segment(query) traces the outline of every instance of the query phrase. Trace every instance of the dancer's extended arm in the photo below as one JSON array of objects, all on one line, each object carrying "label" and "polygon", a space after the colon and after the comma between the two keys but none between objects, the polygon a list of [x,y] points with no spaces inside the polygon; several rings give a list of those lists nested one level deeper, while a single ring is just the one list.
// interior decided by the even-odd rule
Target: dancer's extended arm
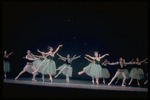
[{"label": "dancer's extended arm", "polygon": [[63,46],[62,44],[60,45],[59,45],[55,51],[52,53],[55,54],[59,49],[59,48]]},{"label": "dancer's extended arm", "polygon": [[99,57],[100,59],[105,58],[103,57],[110,55],[108,54],[104,54],[104,55]]},{"label": "dancer's extended arm", "polygon": [[84,58],[93,63],[95,62],[91,60],[86,57],[84,57]]}]

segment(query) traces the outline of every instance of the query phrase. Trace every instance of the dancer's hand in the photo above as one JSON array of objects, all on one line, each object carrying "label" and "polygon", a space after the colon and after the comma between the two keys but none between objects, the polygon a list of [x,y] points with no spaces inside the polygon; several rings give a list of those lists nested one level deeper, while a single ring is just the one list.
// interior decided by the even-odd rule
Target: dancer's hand
[{"label": "dancer's hand", "polygon": [[85,56],[88,56],[86,53]]},{"label": "dancer's hand", "polygon": [[39,48],[38,50],[37,48],[37,52],[40,52]]},{"label": "dancer's hand", "polygon": [[64,46],[62,45],[62,44],[58,46],[60,47]]},{"label": "dancer's hand", "polygon": [[109,56],[109,52],[108,54],[105,55]]},{"label": "dancer's hand", "polygon": [[81,55],[78,56],[81,57]]}]

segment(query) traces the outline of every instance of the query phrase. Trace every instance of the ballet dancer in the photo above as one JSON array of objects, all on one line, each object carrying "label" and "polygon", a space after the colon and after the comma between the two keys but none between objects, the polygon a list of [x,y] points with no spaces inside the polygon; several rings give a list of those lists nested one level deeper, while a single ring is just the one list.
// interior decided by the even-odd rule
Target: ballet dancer
[{"label": "ballet dancer", "polygon": [[[124,72],[127,80],[128,79],[130,78],[129,75],[129,71],[124,67]],[[123,79],[123,77],[120,73],[117,77],[117,81],[114,83],[117,84],[119,80],[119,79]],[[124,64],[125,67],[127,65]],[[125,84],[126,86],[126,82],[125,80]],[[125,62],[125,59],[123,59],[124,61]],[[133,58],[132,61],[130,62],[133,62]]]},{"label": "ballet dancer", "polygon": [[59,72],[55,77],[55,78],[58,77],[59,74],[64,73],[62,74],[66,75],[66,80],[69,84],[69,77],[72,77],[72,70],[73,70],[71,66],[72,61],[76,59],[81,57],[81,55],[80,55],[76,57],[75,56],[72,58],[70,58],[70,54],[67,55],[67,57],[63,57],[57,53],[57,54],[60,58],[62,60],[66,62],[66,63],[59,67],[57,67],[59,68],[55,70],[61,70]]},{"label": "ballet dancer", "polygon": [[131,70],[129,74],[129,76],[131,79],[128,85],[130,85],[132,83],[133,79],[136,79],[137,81],[137,85],[140,86],[139,80],[142,79],[144,79],[144,73],[142,69],[141,68],[141,63],[145,62],[148,58],[148,57],[142,61],[139,61],[139,58],[136,58],[136,62],[133,64],[135,64],[133,68]]},{"label": "ballet dancer", "polygon": [[121,86],[126,86],[124,85],[126,78],[123,68],[124,64],[127,64],[125,65],[130,64],[134,64],[131,62],[127,62],[129,63],[124,62],[122,56],[119,60],[119,63],[118,61],[115,63],[107,63],[110,65],[119,65],[117,66],[118,68],[118,69],[116,73],[109,83],[108,84],[108,85],[112,85],[111,84],[114,80],[119,74],[122,74],[123,78],[124,76],[123,81]]},{"label": "ballet dancer", "polygon": [[[99,56],[98,51],[95,51],[94,54],[95,57],[91,57],[90,55],[85,54],[85,56],[87,56],[84,58],[91,62],[93,63],[91,63],[87,66],[83,68],[83,71],[78,72],[78,75],[80,75],[84,73],[85,73],[90,76],[92,77],[92,82],[94,85],[94,78],[96,78],[96,83],[99,84],[99,78],[102,78],[102,68],[100,64],[100,60],[106,56],[110,55],[108,54],[104,54],[103,56]],[[87,58],[85,58],[88,57],[92,59],[93,60],[91,60]]]},{"label": "ballet dancer", "polygon": [[107,67],[107,63],[109,63],[107,59],[106,58],[102,64],[102,75],[104,85],[105,83],[105,77],[106,79],[110,77],[110,74],[107,68],[105,67]]},{"label": "ballet dancer", "polygon": [[3,70],[5,74],[4,73],[5,80],[7,77],[6,73],[9,72],[10,72],[10,67],[9,56],[15,52],[12,52],[8,54],[7,53],[6,49],[4,52],[3,61]]},{"label": "ballet dancer", "polygon": [[[27,60],[27,61],[26,65],[23,69],[18,75],[15,79],[16,81],[18,79],[20,75],[21,75],[25,72],[31,73],[36,70],[36,68],[33,64],[34,61],[40,59],[38,58],[37,58],[32,54],[30,50],[27,50],[27,55],[24,57],[23,58]],[[35,78],[35,77],[37,73],[33,74],[33,76],[32,81],[36,81]]]},{"label": "ballet dancer", "polygon": [[[33,64],[36,68],[37,70],[43,60],[46,59],[44,58],[48,56],[42,54],[42,56],[38,56],[36,55],[34,56],[40,58],[40,59],[33,62]],[[44,74],[40,73],[42,74],[42,79],[44,83]]]},{"label": "ballet dancer", "polygon": [[53,82],[52,75],[55,75],[56,73],[56,65],[54,61],[53,62],[53,58],[55,54],[59,49],[59,48],[63,46],[64,45],[59,45],[55,51],[53,53],[53,48],[50,46],[48,46],[48,50],[50,51],[46,52],[43,52],[37,49],[38,52],[42,54],[46,55],[46,56],[37,69],[37,70],[36,69],[33,73],[32,71],[33,74],[37,72],[37,71],[41,73],[44,74],[48,74],[50,78],[48,79],[52,82]]}]

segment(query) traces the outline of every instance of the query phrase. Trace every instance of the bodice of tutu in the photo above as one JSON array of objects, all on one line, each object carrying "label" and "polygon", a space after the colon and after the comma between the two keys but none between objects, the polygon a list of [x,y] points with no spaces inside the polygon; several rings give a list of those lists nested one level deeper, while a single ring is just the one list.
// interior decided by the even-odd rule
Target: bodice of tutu
[{"label": "bodice of tutu", "polygon": [[53,57],[49,55],[48,57],[47,55],[47,59],[52,60],[53,60],[54,57]]},{"label": "bodice of tutu", "polygon": [[141,68],[141,65],[137,65],[134,67],[138,68]]},{"label": "bodice of tutu", "polygon": [[[117,64],[118,69],[124,69],[124,63],[120,63],[120,61],[118,65]],[[122,67],[121,68],[121,66],[122,66]]]},{"label": "bodice of tutu", "polygon": [[95,60],[95,64],[100,64],[100,61]]},{"label": "bodice of tutu", "polygon": [[68,60],[70,59],[66,59],[66,63],[67,65],[71,65],[71,61]]},{"label": "bodice of tutu", "polygon": [[4,61],[9,61],[9,58],[5,58],[7,57],[3,58]]},{"label": "bodice of tutu", "polygon": [[43,61],[44,59],[45,58],[41,58],[39,59]]}]

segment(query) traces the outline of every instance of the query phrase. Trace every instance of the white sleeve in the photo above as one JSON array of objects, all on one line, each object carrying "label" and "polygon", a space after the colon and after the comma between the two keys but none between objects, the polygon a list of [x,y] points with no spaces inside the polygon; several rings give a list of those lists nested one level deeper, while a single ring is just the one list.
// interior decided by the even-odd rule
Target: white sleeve
[{"label": "white sleeve", "polygon": [[114,62],[116,63],[110,63],[110,65],[116,65],[120,63],[118,62]]}]

